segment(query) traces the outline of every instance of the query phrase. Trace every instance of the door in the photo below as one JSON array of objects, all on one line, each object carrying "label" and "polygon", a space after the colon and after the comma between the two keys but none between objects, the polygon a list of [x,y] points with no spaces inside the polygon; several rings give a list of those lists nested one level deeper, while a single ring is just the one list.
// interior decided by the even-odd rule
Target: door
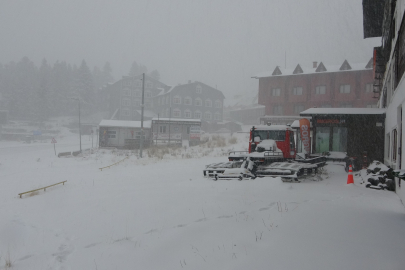
[{"label": "door", "polygon": [[316,153],[320,153],[329,151],[330,131],[330,127],[317,127],[316,130],[316,137],[315,135],[316,143],[315,141],[316,147]]}]

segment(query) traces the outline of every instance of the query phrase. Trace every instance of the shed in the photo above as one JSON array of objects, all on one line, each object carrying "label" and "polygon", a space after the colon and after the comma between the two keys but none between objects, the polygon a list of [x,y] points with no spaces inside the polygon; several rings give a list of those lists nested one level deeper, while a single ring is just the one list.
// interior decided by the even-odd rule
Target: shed
[{"label": "shed", "polygon": [[155,144],[162,143],[178,143],[180,144],[182,140],[188,140],[190,143],[190,145],[196,144],[200,141],[201,119],[192,119],[170,118],[152,118],[152,123],[153,139]]},{"label": "shed", "polygon": [[[110,120],[102,120],[99,125],[99,137],[100,135],[99,144],[100,147],[113,147],[127,149],[132,149],[139,148],[141,135],[141,121]],[[151,141],[151,121],[143,121],[144,137],[144,146],[146,147],[150,145]]]}]

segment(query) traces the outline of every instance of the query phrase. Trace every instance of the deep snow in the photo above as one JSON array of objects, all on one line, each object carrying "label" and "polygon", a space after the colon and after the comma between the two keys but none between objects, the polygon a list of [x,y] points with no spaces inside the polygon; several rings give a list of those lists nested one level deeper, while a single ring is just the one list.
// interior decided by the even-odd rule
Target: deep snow
[{"label": "deep snow", "polygon": [[[203,157],[192,158],[172,157],[138,159],[135,155],[117,165],[101,171],[97,168],[109,165],[124,158],[121,151],[100,150],[82,157],[56,158],[51,143],[24,144],[0,141],[0,269],[3,269],[9,252],[14,269],[244,269],[405,269],[405,208],[395,193],[364,188],[359,177],[355,177],[355,185],[346,185],[347,175],[342,164],[328,163],[322,182],[307,180],[301,183],[284,183],[278,178],[260,178],[245,181],[229,180],[212,181],[203,177],[202,171],[207,163],[226,161],[226,157],[220,156],[227,149],[243,150],[245,134],[235,134],[240,137],[238,145],[219,148]],[[77,150],[77,135],[67,135],[58,139],[57,152]],[[69,181],[63,186],[57,186],[20,199],[18,193],[64,180]],[[92,143],[84,138],[84,149]]]}]

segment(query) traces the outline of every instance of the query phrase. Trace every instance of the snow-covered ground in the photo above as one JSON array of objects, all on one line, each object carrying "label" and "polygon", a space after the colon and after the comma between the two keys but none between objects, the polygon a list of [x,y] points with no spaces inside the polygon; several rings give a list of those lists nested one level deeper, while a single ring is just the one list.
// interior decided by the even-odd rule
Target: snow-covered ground
[{"label": "snow-covered ground", "polygon": [[[244,141],[246,134],[235,134],[240,138],[237,144],[214,148],[200,147],[166,154],[163,158],[138,158],[134,155],[117,165],[101,171],[97,168],[109,165],[123,159],[130,151],[99,150],[81,157],[56,158],[51,142],[27,144],[0,141],[0,269],[4,269],[9,258],[14,269],[269,269],[405,269],[405,209],[395,192],[368,189],[360,184],[361,178],[355,177],[355,185],[346,185],[347,176],[341,163],[328,164],[322,181],[307,180],[300,183],[284,183],[278,178],[258,178],[244,181],[210,180],[203,177],[202,171],[207,163],[226,161],[223,153],[232,148],[236,150],[248,146]],[[78,150],[78,136],[73,134],[58,137],[57,152]],[[20,200],[19,193],[65,180],[67,184],[53,187],[32,196],[26,195]],[[83,149],[92,145],[84,135]]]}]

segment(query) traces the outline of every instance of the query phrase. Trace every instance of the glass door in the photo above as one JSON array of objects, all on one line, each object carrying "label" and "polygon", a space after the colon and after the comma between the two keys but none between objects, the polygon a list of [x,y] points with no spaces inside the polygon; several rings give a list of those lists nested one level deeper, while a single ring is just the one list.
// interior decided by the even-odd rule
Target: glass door
[{"label": "glass door", "polygon": [[330,130],[330,127],[317,127],[316,130],[316,137],[315,135],[316,143],[316,153],[320,153],[329,151]]}]

